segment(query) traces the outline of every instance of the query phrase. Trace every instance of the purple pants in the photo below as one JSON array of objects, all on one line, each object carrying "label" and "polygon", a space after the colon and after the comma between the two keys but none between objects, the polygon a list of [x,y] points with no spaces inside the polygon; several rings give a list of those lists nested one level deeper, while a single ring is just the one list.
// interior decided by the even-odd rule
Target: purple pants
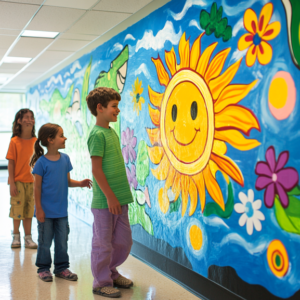
[{"label": "purple pants", "polygon": [[122,215],[115,215],[110,213],[108,209],[91,209],[94,216],[92,245],[91,264],[92,273],[94,277],[93,288],[108,286],[113,286],[113,280],[118,278],[119,274],[116,268],[126,260],[131,250],[132,242],[131,230],[128,217],[128,205],[124,205],[122,208]]}]

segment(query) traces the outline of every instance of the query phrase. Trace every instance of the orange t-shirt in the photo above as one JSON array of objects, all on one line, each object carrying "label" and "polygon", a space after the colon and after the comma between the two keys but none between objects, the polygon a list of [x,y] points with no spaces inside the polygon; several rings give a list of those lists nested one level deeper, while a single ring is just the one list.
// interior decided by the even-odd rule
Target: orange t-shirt
[{"label": "orange t-shirt", "polygon": [[36,137],[29,139],[23,139],[16,136],[11,139],[9,147],[7,154],[6,159],[10,160],[14,160],[14,164],[15,168],[14,178],[15,182],[18,181],[26,183],[34,182],[34,178],[31,172],[31,167],[29,166],[30,160],[34,152],[34,144],[37,139]]}]

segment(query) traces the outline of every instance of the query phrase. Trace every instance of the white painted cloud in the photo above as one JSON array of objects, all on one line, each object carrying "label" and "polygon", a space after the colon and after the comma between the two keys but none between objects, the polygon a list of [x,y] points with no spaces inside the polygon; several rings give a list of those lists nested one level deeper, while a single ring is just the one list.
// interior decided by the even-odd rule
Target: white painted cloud
[{"label": "white painted cloud", "polygon": [[142,39],[137,41],[136,47],[136,51],[137,53],[139,49],[144,48],[147,50],[151,48],[155,50],[161,49],[164,47],[165,41],[169,41],[174,45],[178,44],[180,38],[182,34],[182,32],[181,27],[177,35],[176,33],[173,26],[172,22],[168,21],[167,21],[163,29],[158,32],[156,36],[153,36],[153,31],[151,30],[145,32],[143,37]]},{"label": "white painted cloud", "polygon": [[206,1],[200,0],[187,0],[181,12],[176,14],[170,10],[168,10],[168,12],[173,18],[173,19],[177,21],[182,19],[185,15],[190,7],[194,5],[197,6],[205,7],[207,5]]},{"label": "white painted cloud", "polygon": [[113,53],[113,52],[122,50],[123,49],[123,45],[119,44],[121,43],[116,43],[110,51],[109,54]]},{"label": "white painted cloud", "polygon": [[136,76],[142,73],[144,74],[147,79],[150,79],[151,77],[147,67],[145,64],[146,63],[142,63],[134,73],[135,75]]},{"label": "white painted cloud", "polygon": [[245,56],[248,50],[248,48],[242,51],[238,50],[238,49],[235,51],[233,53],[231,57],[229,62],[230,64],[235,62],[239,60],[241,58]]},{"label": "white painted cloud", "polygon": [[70,76],[70,73],[68,72],[66,72],[63,77],[65,78]]},{"label": "white painted cloud", "polygon": [[77,68],[78,69],[80,70],[82,68],[78,60],[74,62],[70,70],[71,74],[73,74]]},{"label": "white painted cloud", "polygon": [[236,36],[239,31],[243,28],[244,28],[244,24],[243,19],[242,17],[234,26],[232,31],[232,35],[233,37]]},{"label": "white painted cloud", "polygon": [[52,85],[50,84],[56,84],[60,82],[61,85],[63,85],[62,75],[61,77],[60,73],[57,77],[53,76],[52,75],[49,81],[48,80],[46,87],[44,88],[48,88]]},{"label": "white painted cloud", "polygon": [[60,89],[62,94],[62,95],[66,95],[68,92],[70,88],[73,83],[73,79],[72,81],[69,77],[69,79],[67,79],[65,83],[63,88]]},{"label": "white painted cloud", "polygon": [[193,26],[197,28],[202,31],[203,31],[200,27],[199,23],[195,20],[191,20],[189,24],[189,27],[192,27]]},{"label": "white painted cloud", "polygon": [[233,6],[231,6],[227,5],[226,0],[222,0],[222,4],[224,12],[228,15],[226,16],[232,16],[237,15],[242,12],[251,7],[254,3],[259,2],[261,2],[263,6],[265,4],[270,1],[268,0],[253,0],[239,1],[235,1]]},{"label": "white painted cloud", "polygon": [[216,227],[220,227],[221,225],[227,227],[225,228],[229,228],[228,226],[221,218],[217,217],[211,217],[209,218],[203,218],[203,222],[208,225]]},{"label": "white painted cloud", "polygon": [[128,34],[125,36],[124,42],[127,40],[134,40],[132,41],[137,40],[132,36],[134,35]]}]

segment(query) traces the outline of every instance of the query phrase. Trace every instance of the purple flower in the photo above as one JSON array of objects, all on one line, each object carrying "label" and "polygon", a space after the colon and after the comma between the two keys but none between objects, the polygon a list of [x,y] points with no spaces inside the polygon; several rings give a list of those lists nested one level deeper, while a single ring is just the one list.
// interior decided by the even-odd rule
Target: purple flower
[{"label": "purple flower", "polygon": [[138,184],[136,178],[136,170],[135,165],[131,165],[131,172],[130,170],[127,166],[126,169],[126,174],[128,179],[129,185],[134,187],[136,189]]},{"label": "purple flower", "polygon": [[134,146],[135,148],[137,142],[137,138],[134,135],[134,131],[133,129],[131,130],[127,127],[126,131],[123,131],[121,135],[121,142],[124,146],[122,149],[122,154],[124,158],[125,163],[128,164],[130,158],[131,163],[132,162],[134,162],[136,158],[136,153],[134,149]]},{"label": "purple flower", "polygon": [[255,186],[257,190],[261,190],[266,188],[264,195],[264,200],[266,207],[271,208],[274,204],[275,195],[277,194],[281,203],[284,208],[288,208],[289,202],[287,192],[291,191],[297,184],[299,179],[298,173],[294,168],[290,167],[284,168],[289,158],[289,152],[287,151],[282,152],[279,156],[277,162],[276,161],[275,151],[273,146],[270,146],[267,150],[265,156],[267,162],[258,162],[255,169],[255,173],[260,176],[257,178]]}]

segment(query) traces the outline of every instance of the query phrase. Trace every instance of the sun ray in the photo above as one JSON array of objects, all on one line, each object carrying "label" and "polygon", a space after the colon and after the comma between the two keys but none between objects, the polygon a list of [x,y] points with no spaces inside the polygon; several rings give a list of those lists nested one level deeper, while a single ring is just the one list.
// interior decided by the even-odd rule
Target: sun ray
[{"label": "sun ray", "polygon": [[159,126],[160,124],[160,111],[156,109],[154,109],[149,105],[151,104],[148,104],[149,108],[149,112],[152,123],[156,126]]},{"label": "sun ray", "polygon": [[163,147],[156,146],[154,147],[148,147],[147,146],[149,155],[151,162],[153,162],[155,164],[159,164],[161,161],[165,153],[164,152]]},{"label": "sun ray", "polygon": [[197,206],[198,200],[197,188],[193,180],[190,177],[189,184],[189,189],[190,201],[190,205],[189,216],[193,215],[195,211]]},{"label": "sun ray", "polygon": [[168,176],[167,177],[165,185],[165,189],[166,191],[173,185],[176,173],[175,169],[171,166],[173,165],[170,165],[169,172]]},{"label": "sun ray", "polygon": [[149,99],[152,105],[159,109],[160,111],[161,103],[161,102],[163,98],[163,94],[156,92],[154,90],[153,91],[149,85],[148,88]]},{"label": "sun ray", "polygon": [[180,40],[179,45],[179,49],[180,63],[181,64],[176,66],[177,71],[181,70],[179,69],[188,68],[190,65],[190,55],[189,38],[187,41],[185,37],[185,32],[184,32]]},{"label": "sun ray", "polygon": [[227,150],[227,147],[224,141],[216,140],[214,140],[214,142],[212,150],[213,152],[219,155],[223,155],[226,154]]},{"label": "sun ray", "polygon": [[155,177],[156,179],[161,180],[165,180],[167,177],[169,171],[170,163],[166,155],[164,155],[161,162],[160,163],[156,169],[151,169],[152,173]]},{"label": "sun ray", "polygon": [[173,184],[172,189],[172,191],[175,195],[174,202],[176,202],[179,196],[181,191],[180,186],[181,188],[181,177],[180,173],[176,172],[176,173]]},{"label": "sun ray", "polygon": [[216,163],[212,160],[209,161],[209,166],[212,174],[214,178],[216,178],[216,174],[219,170],[220,171],[227,183],[228,185],[229,183],[229,178],[227,174],[222,170],[220,169]]},{"label": "sun ray", "polygon": [[203,171],[203,175],[205,183],[206,188],[209,194],[214,201],[221,207],[224,212],[225,209],[225,205],[222,193],[220,188],[216,180],[213,176],[210,169],[210,168],[208,164]]},{"label": "sun ray", "polygon": [[165,60],[169,70],[170,70],[172,77],[176,72],[176,56],[173,46],[171,50],[172,51],[165,51]]},{"label": "sun ray", "polygon": [[160,129],[158,128],[146,128],[146,130],[148,134],[151,144],[154,146],[158,145],[161,146],[161,140]]},{"label": "sun ray", "polygon": [[214,57],[209,65],[205,74],[204,78],[207,83],[212,79],[213,79],[218,76],[219,76],[222,70],[226,59],[231,49],[229,48],[227,48],[220,52]]},{"label": "sun ray", "polygon": [[198,192],[200,200],[201,208],[202,212],[204,211],[205,207],[206,200],[205,189],[205,184],[203,176],[203,173],[201,172],[191,177],[196,185]]},{"label": "sun ray", "polygon": [[249,135],[251,129],[255,129],[260,130],[260,127],[258,121],[253,113],[248,109],[244,107],[236,105],[229,105],[219,113],[215,114],[215,129],[220,130],[237,129],[243,132],[247,135]]},{"label": "sun ray", "polygon": [[185,213],[187,208],[188,202],[189,183],[190,180],[188,176],[184,175],[181,175],[181,187],[182,205],[182,215],[183,217]]},{"label": "sun ray", "polygon": [[225,88],[221,93],[214,106],[215,110],[215,114],[219,112],[227,106],[232,104],[236,104],[240,102],[241,100],[247,96],[251,89],[255,86],[258,81],[259,80],[254,80],[251,84],[245,85],[230,85]]},{"label": "sun ray", "polygon": [[212,44],[205,49],[198,62],[197,69],[196,67],[196,72],[200,74],[203,77],[207,69],[208,63],[213,52],[218,43],[216,42]]},{"label": "sun ray", "polygon": [[219,96],[222,91],[232,80],[239,68],[242,60],[242,58],[230,66],[227,70],[218,77],[214,79],[211,80],[208,84],[214,100],[216,100]]},{"label": "sun ray", "polygon": [[206,32],[202,32],[199,36],[194,42],[192,46],[190,58],[190,67],[192,70],[196,70],[197,65],[200,58],[201,48],[201,38],[205,33]]},{"label": "sun ray", "polygon": [[232,130],[215,131],[215,139],[218,139],[224,141],[228,143],[235,148],[243,151],[250,150],[260,145],[261,143],[254,139],[246,139],[239,131],[231,129]]},{"label": "sun ray", "polygon": [[152,58],[152,61],[155,65],[159,82],[160,82],[160,84],[166,87],[168,84],[170,80],[169,76],[159,56],[159,54],[157,59]]}]

